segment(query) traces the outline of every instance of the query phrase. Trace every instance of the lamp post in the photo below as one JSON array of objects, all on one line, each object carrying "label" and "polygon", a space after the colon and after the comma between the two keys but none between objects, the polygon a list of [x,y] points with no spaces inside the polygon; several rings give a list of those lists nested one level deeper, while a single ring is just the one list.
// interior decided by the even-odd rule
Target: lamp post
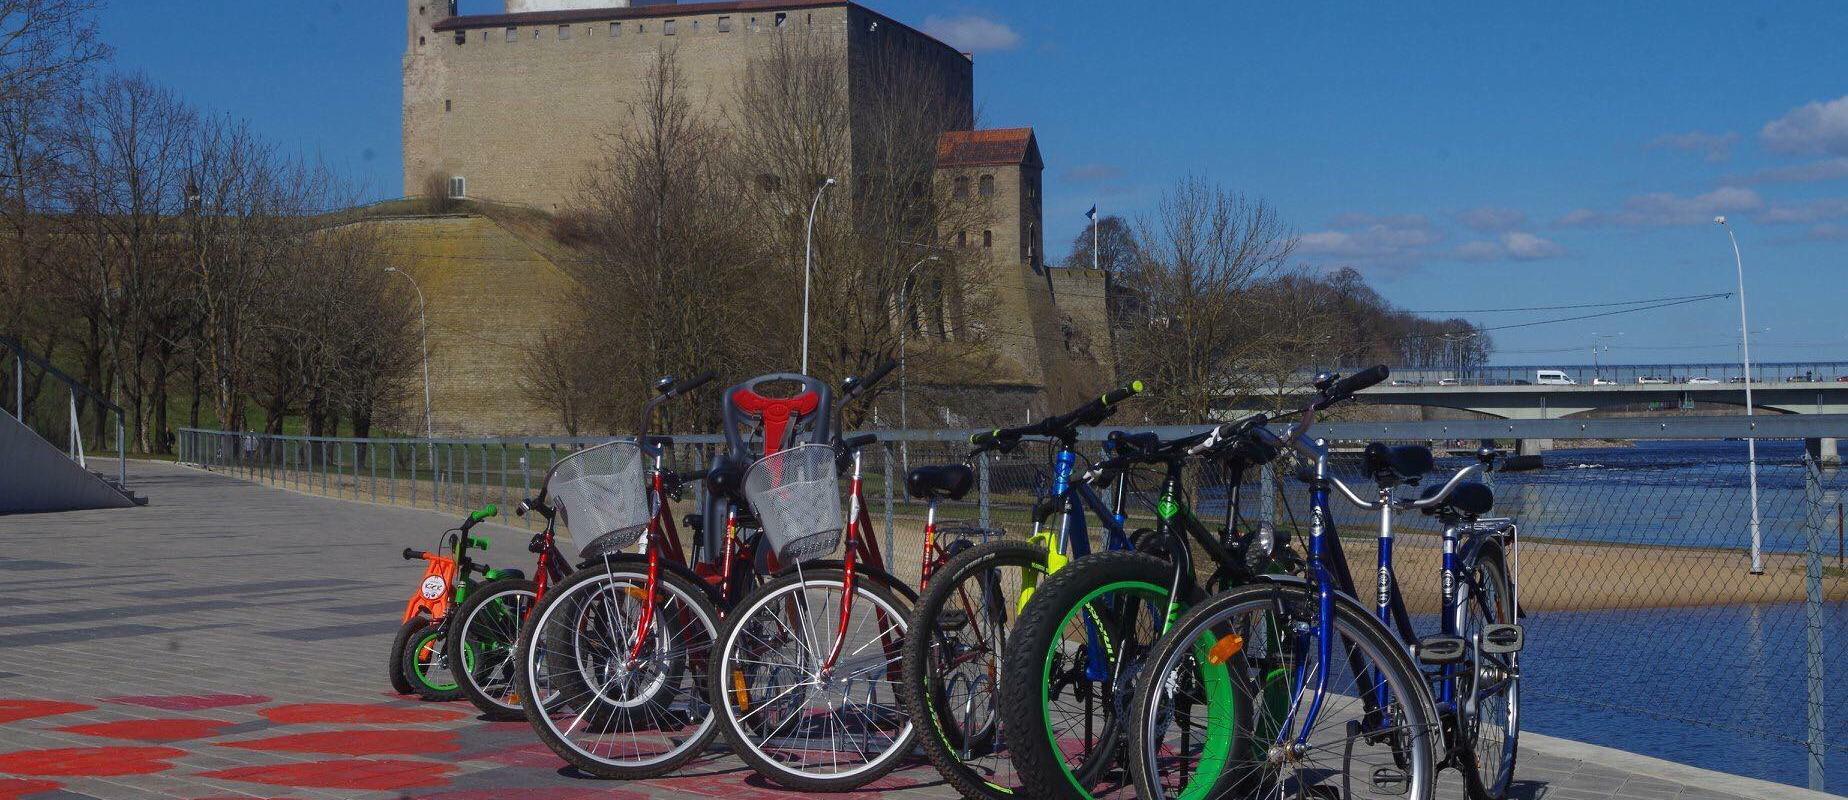
[{"label": "lamp post", "polygon": [[801,373],[807,375],[809,371],[809,339],[813,225],[819,202],[826,189],[834,185],[837,181],[832,177],[826,177],[819,183],[811,204],[806,227],[805,242],[804,283],[802,325],[802,338]]},{"label": "lamp post", "polygon": [[1465,354],[1463,344],[1469,340],[1481,335],[1479,332],[1464,334],[1453,334],[1449,333],[1441,334],[1440,338],[1446,342],[1446,346],[1455,345],[1454,362],[1456,370],[1456,378],[1459,384],[1462,385],[1465,363]]},{"label": "lamp post", "polygon": [[1623,331],[1612,334],[1603,334],[1595,332],[1591,335],[1593,340],[1592,351],[1594,363],[1594,376],[1593,383],[1596,384],[1601,378],[1600,351],[1606,351],[1610,349],[1609,345],[1600,345],[1601,341],[1623,336]]},{"label": "lamp post", "polygon": [[[1741,355],[1744,378],[1745,414],[1749,417],[1753,416],[1752,385],[1752,371],[1750,357],[1746,299],[1742,259],[1735,235],[1724,216],[1717,216],[1714,221],[1725,229],[1734,252],[1740,309]],[[1755,438],[1747,437],[1750,505],[1751,575],[1762,575],[1764,571],[1761,555],[1761,526],[1760,522]]]},{"label": "lamp post", "polygon": [[[908,288],[915,271],[927,263],[940,261],[939,256],[932,254],[926,256],[915,263],[906,270],[901,281],[899,296],[899,322],[900,326],[899,347],[899,395],[900,415],[899,426],[902,431],[908,429],[907,392],[906,345],[910,321],[908,299]],[[901,472],[908,475],[908,440],[901,440]]]},{"label": "lamp post", "polygon": [[399,275],[410,281],[418,299],[421,336],[421,345],[424,403],[424,420],[426,424],[426,439],[433,439],[433,419],[431,411],[431,405],[427,337],[427,319],[425,311],[425,299],[415,278],[395,267],[386,267],[385,272]]}]

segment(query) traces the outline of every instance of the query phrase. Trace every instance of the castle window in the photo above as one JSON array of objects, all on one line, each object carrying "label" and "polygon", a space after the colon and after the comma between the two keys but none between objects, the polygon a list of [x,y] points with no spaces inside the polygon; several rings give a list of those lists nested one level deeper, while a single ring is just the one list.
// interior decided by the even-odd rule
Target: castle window
[{"label": "castle window", "polygon": [[646,33],[646,22],[638,22],[636,25],[636,32],[639,36]]},{"label": "castle window", "polygon": [[747,27],[748,31],[754,33],[759,32],[760,29],[757,17],[753,16],[748,17]]},{"label": "castle window", "polygon": [[418,43],[420,47],[426,44],[426,40],[424,36],[420,35],[418,38]]},{"label": "castle window", "polygon": [[557,29],[557,38],[560,40],[568,40],[572,38],[572,29],[570,25],[560,25]]},{"label": "castle window", "polygon": [[451,176],[449,183],[449,197],[453,199],[459,199],[466,198],[466,179],[462,176]]},{"label": "castle window", "polygon": [[779,12],[775,14],[775,28],[781,29],[785,26],[787,18],[787,14],[783,12]]},{"label": "castle window", "polygon": [[452,99],[445,99],[445,113],[452,111]]},{"label": "castle window", "polygon": [[968,238],[967,231],[958,231],[956,241],[958,247],[966,247],[968,243]]},{"label": "castle window", "polygon": [[993,195],[995,191],[995,182],[993,174],[985,174],[980,176],[978,193],[985,198]]},{"label": "castle window", "polygon": [[462,45],[466,43],[466,29],[458,29],[454,35],[454,42],[458,45]]},{"label": "castle window", "polygon": [[506,27],[504,37],[505,42],[512,43],[517,42],[518,38],[518,27]]},{"label": "castle window", "polygon": [[690,26],[690,33],[697,34],[700,28],[700,20],[696,19],[691,21]]},{"label": "castle window", "polygon": [[677,31],[677,20],[670,19],[663,22],[663,35],[668,36],[676,35]]},{"label": "castle window", "polygon": [[622,29],[620,22],[612,22],[609,26],[609,35],[612,39],[620,37]]},{"label": "castle window", "polygon": [[954,179],[953,186],[953,197],[958,198],[964,198],[968,196],[970,185],[968,176],[959,176]]},{"label": "castle window", "polygon": [[992,230],[983,230],[983,248],[991,248],[993,244],[993,237]]},{"label": "castle window", "polygon": [[719,16],[716,25],[719,33],[727,33],[731,31],[731,18],[728,16]]}]

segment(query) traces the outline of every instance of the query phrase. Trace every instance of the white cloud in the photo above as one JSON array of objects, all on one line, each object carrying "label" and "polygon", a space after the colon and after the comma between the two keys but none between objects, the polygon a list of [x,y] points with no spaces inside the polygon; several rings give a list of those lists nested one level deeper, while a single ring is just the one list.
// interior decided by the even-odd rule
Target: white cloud
[{"label": "white cloud", "polygon": [[1019,45],[1021,38],[1013,29],[1004,23],[976,15],[965,15],[953,17],[927,16],[922,29],[928,34],[965,52],[981,52],[1013,49]]},{"label": "white cloud", "polygon": [[1622,208],[1607,213],[1581,209],[1569,213],[1558,221],[1558,225],[1583,227],[1605,225],[1632,227],[1676,226],[1710,223],[1715,215],[1757,211],[1764,207],[1764,201],[1755,190],[1737,187],[1723,187],[1700,195],[1686,196],[1663,192],[1633,196],[1625,201]]},{"label": "white cloud", "polygon": [[1797,154],[1819,154],[1848,155],[1848,96],[1826,101],[1815,101],[1797,108],[1766,124],[1760,132],[1760,137],[1767,148],[1779,152]]},{"label": "white cloud", "polygon": [[1456,214],[1457,221],[1470,229],[1483,232],[1499,232],[1515,229],[1525,224],[1528,216],[1523,212],[1512,209],[1485,206],[1461,211]]},{"label": "white cloud", "polygon": [[1706,161],[1714,163],[1729,160],[1732,146],[1741,138],[1737,132],[1729,132],[1717,134],[1700,131],[1665,134],[1648,143],[1647,149],[1663,149],[1701,154]]},{"label": "white cloud", "polygon": [[1848,226],[1836,223],[1823,223],[1813,227],[1806,233],[1806,238],[1818,241],[1848,241]]},{"label": "white cloud", "polygon": [[1729,182],[1740,183],[1802,183],[1828,181],[1848,178],[1848,158],[1829,158],[1788,166],[1763,169],[1741,176],[1732,177]]},{"label": "white cloud", "polygon": [[1090,183],[1111,181],[1122,177],[1124,171],[1113,165],[1098,163],[1088,163],[1075,165],[1064,170],[1061,175],[1065,180],[1076,183]]},{"label": "white cloud", "polygon": [[1806,224],[1827,220],[1848,217],[1848,198],[1822,198],[1790,204],[1775,204],[1756,217],[1759,221],[1769,224]]},{"label": "white cloud", "polygon": [[1429,248],[1443,240],[1443,234],[1431,227],[1428,219],[1420,215],[1377,216],[1362,214],[1345,214],[1336,218],[1331,229],[1305,233],[1298,239],[1299,254],[1351,261],[1360,264],[1382,264],[1404,265],[1429,255]]},{"label": "white cloud", "polygon": [[1467,261],[1535,261],[1557,258],[1566,255],[1566,249],[1557,243],[1526,232],[1512,231],[1503,234],[1495,240],[1478,240],[1465,243],[1451,251],[1451,258]]}]

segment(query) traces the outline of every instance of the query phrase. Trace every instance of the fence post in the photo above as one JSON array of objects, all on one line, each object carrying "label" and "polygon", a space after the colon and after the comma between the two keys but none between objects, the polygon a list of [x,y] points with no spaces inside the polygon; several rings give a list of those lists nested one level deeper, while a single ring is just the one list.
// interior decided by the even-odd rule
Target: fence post
[{"label": "fence post", "polygon": [[126,451],[125,426],[122,412],[118,412],[117,416],[116,437],[116,447],[118,454],[118,480],[121,486],[126,490]]},{"label": "fence post", "polygon": [[1273,467],[1269,462],[1261,466],[1260,477],[1260,498],[1259,519],[1261,524],[1275,525],[1275,477]]},{"label": "fence post", "polygon": [[1824,695],[1822,598],[1823,558],[1822,529],[1823,519],[1820,470],[1817,462],[1806,451],[1804,456],[1806,513],[1806,594],[1805,607],[1807,640],[1806,644],[1808,784],[1812,790],[1824,791],[1824,764],[1825,746],[1823,712]]},{"label": "fence post", "polygon": [[[522,484],[523,490],[522,499],[532,497],[530,461],[532,451],[530,442],[523,442],[522,447],[522,454],[519,460],[522,472]],[[530,530],[532,526],[532,514],[523,517],[523,527]]]},{"label": "fence post", "polygon": [[410,504],[413,508],[417,506],[417,494],[419,481],[417,475],[417,456],[418,448],[413,444],[410,448],[411,455],[410,472],[410,485],[411,491]]},{"label": "fence post", "polygon": [[886,540],[884,552],[888,560],[895,558],[894,487],[894,480],[892,472],[893,461],[890,443],[882,446],[884,472],[884,516]]},{"label": "fence post", "polygon": [[23,424],[25,423],[23,405],[23,356],[16,351],[15,356],[16,371],[15,378],[16,402],[16,418]]},{"label": "fence post", "polygon": [[985,530],[991,528],[990,517],[990,473],[989,454],[984,451],[979,462],[979,526]]}]

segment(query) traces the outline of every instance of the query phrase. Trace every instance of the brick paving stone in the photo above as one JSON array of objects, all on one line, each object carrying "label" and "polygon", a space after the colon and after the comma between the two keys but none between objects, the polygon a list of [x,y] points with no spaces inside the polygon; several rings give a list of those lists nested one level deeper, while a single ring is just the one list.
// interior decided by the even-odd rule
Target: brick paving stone
[{"label": "brick paving stone", "polygon": [[[316,497],[169,464],[132,463],[132,482],[152,503],[142,508],[0,518],[0,578],[9,579],[18,613],[0,620],[0,754],[63,748],[164,747],[182,751],[170,769],[147,775],[41,778],[0,774],[0,796],[14,779],[56,782],[63,788],[24,797],[111,800],[286,797],[298,800],[480,800],[509,797],[543,800],[788,797],[721,752],[701,757],[677,775],[654,781],[601,781],[577,775],[535,740],[523,722],[483,722],[467,704],[432,705],[391,695],[382,673],[387,649],[420,568],[399,558],[403,547],[427,548],[457,520],[448,514]],[[1524,751],[1512,796],[1518,800],[1741,800],[1693,785],[1647,777],[1581,759]],[[224,724],[208,736],[159,742],[110,739],[63,729],[147,720],[188,720]],[[446,752],[417,752],[415,746],[358,756],[335,752],[342,731],[423,731]],[[907,766],[879,785],[904,788],[854,793],[850,798],[953,799],[954,793],[925,763]],[[488,524],[491,564],[528,569],[525,531]],[[378,722],[326,722],[313,703],[387,711]],[[10,719],[7,700],[69,702],[46,716]],[[1440,800],[1462,799],[1461,781],[1447,772],[1438,783]],[[277,778],[317,784],[312,788],[274,785]],[[252,749],[252,743],[282,743],[295,749]],[[344,781],[397,790],[338,787]]]}]

